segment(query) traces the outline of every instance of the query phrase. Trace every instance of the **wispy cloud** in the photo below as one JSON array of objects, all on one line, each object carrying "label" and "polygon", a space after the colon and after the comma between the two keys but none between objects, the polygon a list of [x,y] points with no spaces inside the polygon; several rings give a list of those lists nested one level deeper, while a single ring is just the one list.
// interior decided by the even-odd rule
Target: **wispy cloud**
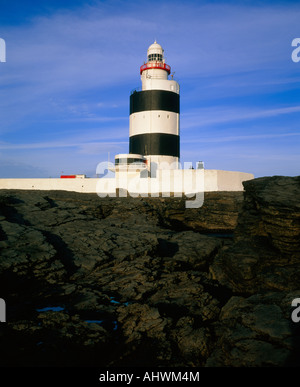
[{"label": "wispy cloud", "polygon": [[206,143],[214,143],[221,142],[219,143],[229,142],[233,142],[237,141],[242,142],[252,140],[276,139],[292,137],[296,137],[300,136],[300,132],[295,132],[295,133],[263,134],[242,135],[230,136],[205,137],[201,136],[201,138],[197,138],[197,137],[190,140],[184,140],[181,142],[186,143],[193,143],[197,142]]},{"label": "wispy cloud", "polygon": [[20,149],[26,150],[35,149],[66,148],[73,148],[75,147],[80,148],[97,147],[101,144],[105,147],[112,145],[127,144],[128,144],[128,141],[117,141],[113,142],[109,141],[104,141],[100,143],[98,142],[87,143],[89,142],[83,143],[58,142],[35,143],[13,144],[6,144],[0,143],[0,149],[5,150],[22,150]]},{"label": "wispy cloud", "polygon": [[300,106],[293,106],[262,110],[257,108],[256,109],[234,108],[233,110],[232,106],[228,107],[222,107],[214,107],[192,110],[185,114],[184,112],[181,116],[182,118],[182,125],[181,127],[183,130],[198,127],[216,124],[247,120],[247,121],[260,118],[277,117],[277,116],[298,113],[300,112]]}]

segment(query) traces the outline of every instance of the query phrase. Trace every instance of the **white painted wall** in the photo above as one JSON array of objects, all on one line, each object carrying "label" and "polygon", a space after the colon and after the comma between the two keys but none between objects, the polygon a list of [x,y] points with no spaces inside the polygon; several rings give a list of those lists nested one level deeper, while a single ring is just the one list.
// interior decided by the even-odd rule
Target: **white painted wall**
[{"label": "white painted wall", "polygon": [[140,193],[150,192],[154,196],[163,193],[164,196],[169,196],[169,192],[175,193],[175,197],[183,194],[194,193],[204,188],[204,192],[223,191],[243,191],[242,181],[250,180],[254,178],[254,174],[233,171],[211,170],[189,170],[179,169],[177,170],[157,170],[157,178],[140,178],[138,172],[129,174],[123,173],[116,173],[116,178],[103,178],[99,179],[95,178],[75,179],[48,178],[32,179],[28,178],[22,179],[0,179],[0,189],[45,190],[59,190],[72,191],[86,193],[96,193],[104,197],[108,195],[112,196],[116,194],[116,189],[119,188],[132,192],[136,190]]},{"label": "white painted wall", "polygon": [[[96,192],[96,186],[99,179],[89,178],[81,179],[83,178],[24,178],[16,179],[10,178],[12,179],[0,179],[0,189],[20,189],[31,190],[29,189],[38,190],[62,190],[80,192]],[[115,180],[113,179],[105,179],[108,180]]]},{"label": "white painted wall", "polygon": [[[151,74],[150,72],[149,74],[150,70],[148,70],[144,71],[141,77],[142,83],[142,89],[143,91],[148,90],[160,90],[171,91],[176,93],[179,94],[180,88],[179,84],[174,80],[171,80],[167,79],[167,72],[163,70],[159,70],[155,69],[155,70],[151,70]],[[155,71],[156,72],[164,73],[163,76],[158,76],[152,73]]]}]

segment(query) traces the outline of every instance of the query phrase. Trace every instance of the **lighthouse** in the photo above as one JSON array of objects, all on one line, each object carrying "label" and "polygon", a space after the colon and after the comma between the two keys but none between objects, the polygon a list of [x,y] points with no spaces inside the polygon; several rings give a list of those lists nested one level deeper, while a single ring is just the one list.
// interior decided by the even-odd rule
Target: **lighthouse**
[{"label": "lighthouse", "polygon": [[135,163],[139,160],[147,165],[151,177],[156,175],[152,172],[158,169],[178,169],[180,156],[180,121],[179,119],[180,107],[179,84],[173,78],[169,79],[171,68],[165,61],[163,48],[156,41],[147,49],[147,62],[140,67],[140,72],[142,87],[131,92],[130,99],[129,136],[129,154],[125,155],[117,155],[115,159],[116,165],[120,165],[125,162],[129,164],[131,159]]},{"label": "lighthouse", "polygon": [[133,92],[130,97],[130,113],[129,146],[129,153],[144,155],[149,165],[161,166],[164,168],[177,169],[180,156],[179,109],[180,105],[179,94],[179,84],[173,79],[168,79],[171,69],[169,65],[165,63],[164,52],[161,46],[156,41],[147,49],[147,62],[140,67],[140,71],[142,86],[142,90]]}]

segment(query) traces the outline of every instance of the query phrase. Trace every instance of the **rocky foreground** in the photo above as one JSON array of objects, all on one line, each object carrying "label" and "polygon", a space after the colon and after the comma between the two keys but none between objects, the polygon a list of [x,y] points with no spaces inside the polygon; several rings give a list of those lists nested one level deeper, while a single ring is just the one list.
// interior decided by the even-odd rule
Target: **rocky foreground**
[{"label": "rocky foreground", "polygon": [[185,200],[173,198],[100,198],[93,194],[84,194],[61,191],[25,191],[0,190],[0,296],[7,302],[7,323],[0,324],[1,365],[45,366],[189,366],[193,367],[242,366],[300,366],[300,324],[291,320],[292,300],[300,297],[300,177],[274,177],[253,179],[244,183],[245,192],[221,192],[205,194],[204,205],[198,209],[185,209]]}]

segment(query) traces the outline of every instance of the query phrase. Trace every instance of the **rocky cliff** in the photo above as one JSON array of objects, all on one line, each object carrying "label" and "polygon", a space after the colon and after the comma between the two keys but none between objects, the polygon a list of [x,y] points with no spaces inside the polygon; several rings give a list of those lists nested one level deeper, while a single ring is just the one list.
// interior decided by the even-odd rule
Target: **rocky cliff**
[{"label": "rocky cliff", "polygon": [[185,200],[176,198],[100,198],[96,195],[56,191],[22,191],[0,190],[0,297],[5,299],[7,307],[7,323],[1,325],[1,365],[26,365],[165,366],[299,366],[300,344],[300,324],[291,320],[291,301],[300,297],[300,203],[300,178],[274,177],[255,179],[244,183],[245,192],[218,192],[205,194],[204,205],[198,209],[185,209]]}]

